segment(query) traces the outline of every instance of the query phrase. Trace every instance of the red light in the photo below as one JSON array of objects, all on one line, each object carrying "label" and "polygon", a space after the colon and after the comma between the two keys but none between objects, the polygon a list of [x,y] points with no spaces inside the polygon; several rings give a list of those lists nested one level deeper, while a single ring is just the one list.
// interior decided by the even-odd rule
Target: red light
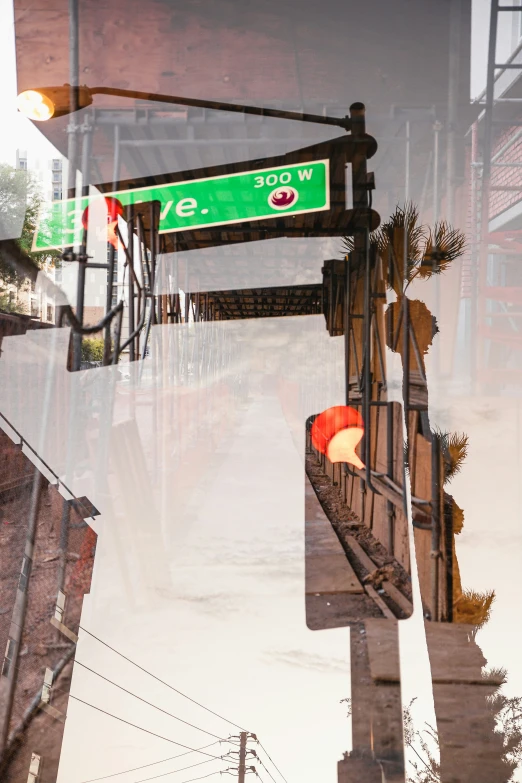
[{"label": "red light", "polygon": [[[107,206],[107,220],[108,226],[107,237],[107,241],[117,249],[118,239],[116,233],[116,229],[118,222],[118,217],[123,216],[124,212],[124,208],[120,201],[112,197],[105,197],[104,200]],[[82,224],[85,229],[88,229],[89,213],[89,205],[84,211],[82,218]]]},{"label": "red light", "polygon": [[311,437],[313,446],[321,453],[326,455],[331,462],[346,462],[363,469],[364,465],[354,450],[364,434],[364,426],[362,417],[357,410],[348,406],[334,406],[321,413],[315,420],[311,429]]}]

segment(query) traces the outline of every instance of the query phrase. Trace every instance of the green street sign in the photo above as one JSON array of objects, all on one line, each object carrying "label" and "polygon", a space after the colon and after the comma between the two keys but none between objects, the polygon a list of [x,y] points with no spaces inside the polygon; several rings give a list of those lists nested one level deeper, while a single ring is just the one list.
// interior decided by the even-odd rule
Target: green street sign
[{"label": "green street sign", "polygon": [[[154,200],[161,202],[159,233],[166,233],[268,219],[290,214],[294,215],[329,210],[330,204],[329,159],[325,159],[233,174],[139,188],[103,194],[118,199],[124,207]],[[87,206],[101,197],[97,195],[45,204],[33,239],[33,251],[62,248],[82,243],[82,217]]]}]

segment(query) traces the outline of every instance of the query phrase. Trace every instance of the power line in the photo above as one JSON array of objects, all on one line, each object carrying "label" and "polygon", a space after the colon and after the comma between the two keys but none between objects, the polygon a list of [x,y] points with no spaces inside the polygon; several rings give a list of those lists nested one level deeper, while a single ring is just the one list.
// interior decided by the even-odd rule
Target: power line
[{"label": "power line", "polygon": [[[206,759],[204,761],[175,770],[171,770],[170,772],[162,773],[158,775],[151,777],[145,780],[152,780],[182,771],[214,761],[214,759]],[[225,755],[219,760],[224,760],[226,755]],[[99,778],[95,780],[101,780]]]},{"label": "power line", "polygon": [[[222,774],[222,772],[226,772],[226,770],[218,771],[216,771],[207,775],[187,780],[188,781],[184,781],[181,783],[192,783],[192,781],[195,781],[210,777],[211,776],[218,774]],[[152,778],[142,779],[139,781],[135,781],[135,783],[145,783],[145,781],[149,781],[155,779],[154,777]],[[171,773],[164,773],[167,774],[173,774]],[[161,776],[155,776],[156,778]]]},{"label": "power line", "polygon": [[104,676],[77,660],[74,662],[97,676],[128,694],[163,713],[197,730],[207,734],[219,740],[224,739],[217,735],[201,728],[176,716],[144,699]]},{"label": "power line", "polygon": [[210,709],[175,688],[130,659],[83,627],[79,626],[80,629],[124,659],[159,682],[190,701],[213,715],[243,731],[246,731],[242,727]]},{"label": "power line", "polygon": [[267,756],[269,760],[270,760],[274,767],[281,776],[285,782],[285,783],[289,783],[288,782],[283,774],[279,769],[260,741],[258,740],[259,745]]},{"label": "power line", "polygon": [[255,772],[256,775],[262,783],[265,783],[263,779],[259,774],[256,769]]},{"label": "power line", "polygon": [[[116,776],[128,773],[166,762],[187,755],[195,751],[186,751],[186,752],[164,759],[147,764],[134,768],[114,773],[96,778],[80,782],[83,783],[96,783],[96,781],[104,780]],[[218,744],[217,740],[196,750],[203,750],[214,745]]]},{"label": "power line", "polygon": [[266,771],[274,783],[276,783],[275,779],[264,763],[260,757],[256,754],[257,755],[257,759]]},{"label": "power line", "polygon": [[215,759],[220,759],[221,757],[210,754],[200,749],[191,748],[183,744],[164,737],[144,728],[125,720],[83,700],[76,696],[70,694],[70,698],[71,698],[104,714],[117,720],[140,730],[144,732],[186,749],[193,752],[197,752]]}]

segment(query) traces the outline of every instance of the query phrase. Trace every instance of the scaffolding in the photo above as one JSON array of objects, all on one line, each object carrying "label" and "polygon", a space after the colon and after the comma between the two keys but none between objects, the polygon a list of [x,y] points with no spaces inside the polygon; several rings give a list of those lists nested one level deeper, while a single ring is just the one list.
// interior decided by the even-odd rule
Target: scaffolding
[{"label": "scaffolding", "polygon": [[517,226],[513,208],[519,206],[522,198],[522,164],[517,158],[517,146],[522,138],[522,97],[516,81],[522,72],[522,40],[505,62],[497,62],[499,22],[502,14],[518,14],[522,22],[522,5],[501,5],[500,0],[491,0],[486,89],[477,101],[485,108],[471,128],[471,267],[470,271],[471,303],[469,341],[471,356],[471,385],[476,394],[519,386],[522,379],[522,281],[516,271],[522,261],[522,231],[519,217]]}]

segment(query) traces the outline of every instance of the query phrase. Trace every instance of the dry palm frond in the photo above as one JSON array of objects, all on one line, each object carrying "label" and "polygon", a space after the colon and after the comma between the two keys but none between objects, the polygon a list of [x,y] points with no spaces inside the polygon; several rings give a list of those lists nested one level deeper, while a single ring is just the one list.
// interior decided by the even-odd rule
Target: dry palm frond
[{"label": "dry palm frond", "polygon": [[493,667],[489,669],[482,672],[481,679],[485,682],[492,682],[496,684],[500,681],[502,681],[501,684],[505,684],[507,681],[507,670],[501,666],[497,668]]},{"label": "dry palm frond", "polygon": [[418,225],[418,210],[411,204],[407,204],[403,207],[398,207],[388,221],[382,225],[375,236],[375,240],[379,254],[389,269],[390,274],[388,279],[391,286],[399,296],[403,291],[403,282],[410,279],[411,273],[418,263],[425,236],[425,229]]},{"label": "dry palm frond", "polygon": [[427,278],[434,274],[439,274],[445,271],[456,258],[463,254],[466,246],[466,242],[464,234],[457,229],[452,228],[444,220],[435,225],[434,230],[429,232],[420,264],[417,273],[421,278]]},{"label": "dry palm frond", "polygon": [[489,591],[484,593],[480,593],[472,590],[466,590],[454,601],[453,608],[453,622],[474,625],[477,629],[481,627],[489,621],[492,605],[495,599],[495,595],[494,591]]},{"label": "dry palm frond", "polygon": [[464,513],[462,509],[458,506],[454,500],[452,500],[452,511],[453,533],[456,535],[460,534],[463,528],[464,522]]},{"label": "dry palm frond", "polygon": [[[400,250],[397,254],[397,260],[403,260],[405,249],[409,257],[419,257],[420,249],[425,236],[425,229],[418,225],[418,209],[411,203],[406,203],[403,208],[398,206],[387,222],[383,223],[375,234],[375,243],[383,256],[391,246],[395,251]],[[405,238],[407,242],[406,249],[403,243]]]},{"label": "dry palm frond", "polygon": [[449,438],[448,445],[448,466],[445,472],[445,480],[449,481],[460,471],[468,453],[469,437],[464,433],[452,433]]},{"label": "dry palm frond", "polygon": [[[408,284],[417,276],[426,279],[432,275],[444,272],[455,258],[459,257],[464,252],[466,244],[464,234],[443,221],[438,222],[432,230],[418,223],[418,209],[411,203],[407,203],[403,206],[398,206],[387,222],[383,223],[379,229],[370,235],[370,245],[382,258],[384,267],[388,270],[387,283],[400,297],[404,292],[404,284]],[[354,248],[353,237],[343,237],[343,250],[346,255],[352,253]]]},{"label": "dry palm frond", "polygon": [[469,439],[465,433],[448,433],[435,430],[435,434],[439,439],[443,457],[444,469],[444,483],[451,480],[460,470],[467,456],[468,451]]}]

